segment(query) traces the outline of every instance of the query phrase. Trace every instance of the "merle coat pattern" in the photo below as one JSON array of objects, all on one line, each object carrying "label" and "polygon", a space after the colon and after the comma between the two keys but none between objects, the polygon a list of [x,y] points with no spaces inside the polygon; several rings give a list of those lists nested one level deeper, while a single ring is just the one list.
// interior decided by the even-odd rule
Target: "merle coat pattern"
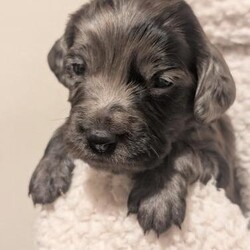
[{"label": "merle coat pattern", "polygon": [[180,226],[184,219],[188,186],[198,180],[205,183],[212,177],[216,178],[218,187],[225,188],[228,197],[235,201],[234,174],[234,162],[235,158],[234,137],[229,119],[224,113],[233,104],[235,97],[235,83],[220,52],[209,42],[196,18],[188,4],[180,0],[94,0],[72,15],[63,36],[53,46],[48,56],[49,65],[61,83],[69,89],[69,100],[72,106],[69,118],[65,122],[55,133],[32,177],[29,190],[34,202],[42,204],[51,203],[69,188],[74,167],[73,159],[79,158],[87,162],[90,166],[100,170],[129,175],[134,180],[128,200],[128,212],[136,214],[139,222],[144,231],[154,230],[158,235],[174,224]]}]

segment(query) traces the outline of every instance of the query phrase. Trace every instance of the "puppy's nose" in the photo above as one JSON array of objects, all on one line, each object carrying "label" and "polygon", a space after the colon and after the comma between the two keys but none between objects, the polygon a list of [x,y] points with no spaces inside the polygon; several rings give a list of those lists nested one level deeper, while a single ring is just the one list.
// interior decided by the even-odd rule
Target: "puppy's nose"
[{"label": "puppy's nose", "polygon": [[106,131],[100,130],[93,130],[95,131],[91,131],[90,133],[87,137],[88,143],[92,151],[97,154],[108,154],[112,153],[115,149],[117,144],[117,140],[116,136]]}]

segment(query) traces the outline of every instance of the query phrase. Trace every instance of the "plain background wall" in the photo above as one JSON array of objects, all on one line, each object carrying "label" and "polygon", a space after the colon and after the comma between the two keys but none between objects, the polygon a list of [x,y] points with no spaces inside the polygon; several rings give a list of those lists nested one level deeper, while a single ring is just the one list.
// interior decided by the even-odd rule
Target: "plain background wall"
[{"label": "plain background wall", "polygon": [[52,133],[68,114],[69,106],[67,102],[67,90],[59,84],[48,68],[46,57],[49,50],[57,38],[61,36],[68,18],[68,14],[78,8],[86,0],[45,0],[39,1],[29,0],[1,1],[0,16],[0,131],[0,196],[1,200],[0,211],[0,250],[34,250],[32,223],[34,218],[35,210],[31,201],[27,196],[29,179],[42,154],[45,147]]}]

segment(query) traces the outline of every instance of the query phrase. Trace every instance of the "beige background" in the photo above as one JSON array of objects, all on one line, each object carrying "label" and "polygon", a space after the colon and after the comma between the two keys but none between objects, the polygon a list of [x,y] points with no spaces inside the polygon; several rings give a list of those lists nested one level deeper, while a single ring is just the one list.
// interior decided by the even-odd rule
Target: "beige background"
[{"label": "beige background", "polygon": [[30,176],[40,157],[51,135],[57,126],[62,123],[68,112],[67,95],[66,89],[58,83],[48,68],[46,60],[47,53],[55,40],[62,34],[68,15],[85,1],[83,0],[64,1],[60,0],[45,0],[39,1],[29,0],[1,1],[0,16],[0,114],[0,195],[1,199],[0,214],[0,250],[29,250],[34,249],[32,223],[35,211],[30,200],[27,195],[28,184]]}]

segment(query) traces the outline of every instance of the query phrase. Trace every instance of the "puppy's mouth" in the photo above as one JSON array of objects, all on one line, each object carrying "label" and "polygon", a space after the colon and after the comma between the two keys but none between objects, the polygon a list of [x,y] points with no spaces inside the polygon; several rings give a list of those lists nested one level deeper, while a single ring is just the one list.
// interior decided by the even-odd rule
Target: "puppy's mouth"
[{"label": "puppy's mouth", "polygon": [[88,143],[82,146],[82,150],[75,150],[74,151],[75,147],[70,146],[70,150],[72,155],[76,158],[83,160],[95,169],[107,171],[115,173],[135,173],[151,169],[159,165],[163,158],[154,152],[151,153],[141,150],[141,152],[128,152],[129,150],[127,149],[125,144],[118,142],[116,145],[112,144],[99,144],[94,146]]},{"label": "puppy's mouth", "polygon": [[73,157],[73,158],[80,159],[88,163],[91,167],[102,170],[107,170],[113,172],[137,172],[153,168],[161,163],[161,162],[166,155],[166,150],[168,147],[168,142],[162,139],[162,143],[155,139],[141,124],[140,129],[135,129],[119,130],[113,130],[110,128],[105,130],[101,126],[97,127],[94,126],[90,129],[79,129],[79,126],[75,126],[72,124],[68,128],[65,139],[66,144]]}]

